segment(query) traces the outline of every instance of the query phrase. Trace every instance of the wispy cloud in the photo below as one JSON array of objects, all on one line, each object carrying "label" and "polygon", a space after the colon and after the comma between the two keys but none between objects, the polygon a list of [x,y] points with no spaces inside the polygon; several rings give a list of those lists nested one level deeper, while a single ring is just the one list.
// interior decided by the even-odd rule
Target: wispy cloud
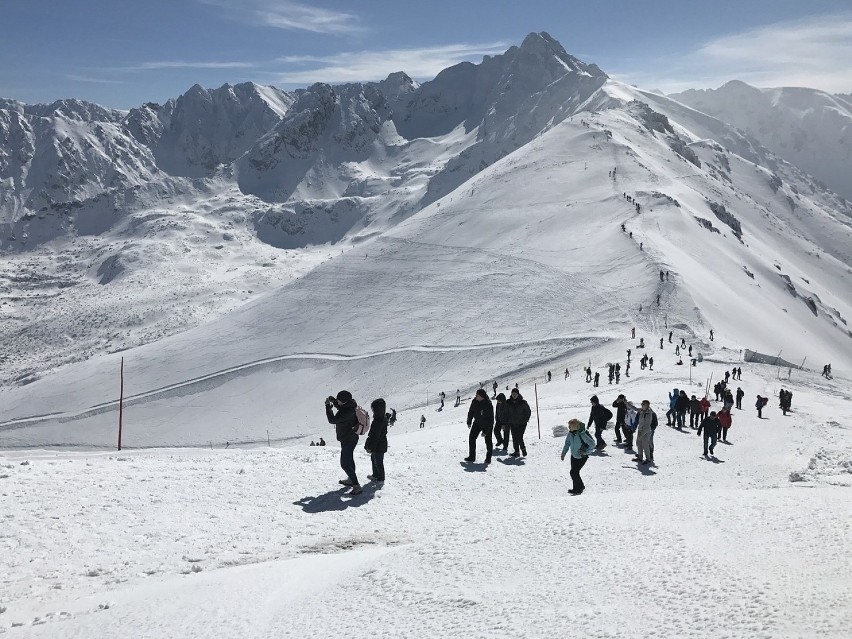
[{"label": "wispy cloud", "polygon": [[832,92],[852,90],[852,11],[839,14],[816,16],[801,20],[777,23],[710,40],[676,61],[649,61],[654,66],[622,71],[615,76],[648,88],[659,88],[667,92],[677,91],[689,88],[716,87],[732,79],[738,79],[760,87],[793,86],[806,86]]},{"label": "wispy cloud", "polygon": [[126,84],[126,81],[111,79],[101,78],[83,75],[73,74],[66,74],[65,78],[72,81],[85,83],[104,84]]},{"label": "wispy cloud", "polygon": [[349,34],[365,31],[358,16],[349,12],[329,10],[287,0],[196,0],[202,4],[218,7],[231,19],[255,25],[290,30],[298,30],[316,33],[339,34]]},{"label": "wispy cloud", "polygon": [[291,67],[273,74],[276,82],[284,84],[308,84],[318,81],[331,83],[379,80],[385,78],[391,72],[404,71],[414,78],[432,78],[445,68],[467,60],[478,60],[484,55],[494,55],[504,52],[508,45],[502,42],[480,44],[452,44],[441,46],[421,48],[347,52],[324,56],[285,56],[277,61]]},{"label": "wispy cloud", "polygon": [[222,69],[251,68],[257,65],[254,63],[248,62],[226,61],[151,61],[125,67],[115,67],[114,70],[131,71],[159,70],[166,69]]}]

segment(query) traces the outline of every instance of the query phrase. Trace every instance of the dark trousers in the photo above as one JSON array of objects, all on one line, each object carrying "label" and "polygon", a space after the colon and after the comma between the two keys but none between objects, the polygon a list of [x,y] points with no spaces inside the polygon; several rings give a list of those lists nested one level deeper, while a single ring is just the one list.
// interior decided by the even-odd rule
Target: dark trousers
[{"label": "dark trousers", "polygon": [[581,492],[585,489],[585,485],[580,475],[580,471],[588,459],[588,457],[583,457],[579,459],[575,458],[572,454],[571,459],[571,466],[570,473],[573,483],[572,488],[574,492]]},{"label": "dark trousers", "polygon": [[742,401],[741,398],[737,398],[736,403],[736,408],[741,410],[742,409],[741,402]]},{"label": "dark trousers", "polygon": [[602,439],[602,433],[605,429],[604,427],[596,426],[595,431],[596,443],[597,447],[601,447],[606,446],[606,442]]},{"label": "dark trousers", "polygon": [[668,425],[672,425],[675,421],[675,416],[676,412],[674,408],[669,408],[671,409],[666,412],[667,422]]},{"label": "dark trousers", "polygon": [[762,407],[758,407],[757,410],[759,419],[760,418],[762,418]]},{"label": "dark trousers", "polygon": [[523,438],[526,427],[526,423],[521,425],[511,425],[510,429],[511,431],[514,448],[514,453],[519,451],[525,455],[526,455],[525,443]]},{"label": "dark trousers", "polygon": [[353,441],[341,441],[340,465],[347,476],[354,484],[359,484],[356,473],[356,468],[353,454],[359,440],[356,437]]},{"label": "dark trousers", "polygon": [[710,454],[712,454],[717,441],[718,434],[717,430],[705,429],[703,434],[704,448],[704,454],[707,455],[708,451],[708,441],[709,443],[709,450]]},{"label": "dark trousers", "polygon": [[492,454],[493,445],[492,440],[492,428],[490,427],[483,428],[474,424],[471,427],[469,437],[469,456],[472,460],[476,458],[476,450],[477,440],[480,434],[484,435],[486,444],[486,460],[490,461]]},{"label": "dark trousers", "polygon": [[677,427],[682,429],[685,425],[685,421],[686,411],[676,411],[676,417]]},{"label": "dark trousers", "polygon": [[624,426],[625,436],[626,439],[627,428],[624,425],[623,421],[616,421],[615,428],[614,427],[616,438],[616,443],[622,443],[622,435],[621,430]]},{"label": "dark trousers", "polygon": [[727,436],[728,428],[723,427],[722,429],[721,438],[723,441],[727,441]]},{"label": "dark trousers", "polygon": [[633,443],[634,431],[628,426],[624,425],[623,430],[624,438],[627,448],[633,448]]},{"label": "dark trousers", "polygon": [[383,460],[385,452],[372,452],[371,457],[372,467],[373,471],[372,475],[375,481],[385,481],[385,472]]},{"label": "dark trousers", "polygon": [[648,459],[653,462],[654,460],[654,441],[655,429],[651,428],[651,436],[649,444],[649,455]]},{"label": "dark trousers", "polygon": [[691,412],[690,415],[690,428],[695,428],[697,429],[700,424],[700,414],[697,412]]},{"label": "dark trousers", "polygon": [[496,441],[494,446],[502,446],[503,448],[507,448],[509,443],[510,432],[510,428],[507,424],[502,424],[494,427],[494,437]]}]

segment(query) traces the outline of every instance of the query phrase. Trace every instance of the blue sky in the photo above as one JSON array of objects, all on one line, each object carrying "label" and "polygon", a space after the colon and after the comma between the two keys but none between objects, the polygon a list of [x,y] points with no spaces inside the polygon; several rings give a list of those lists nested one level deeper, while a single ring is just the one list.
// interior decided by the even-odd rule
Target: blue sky
[{"label": "blue sky", "polygon": [[221,0],[0,0],[0,96],[31,102],[47,102],[64,97],[76,97],[123,109],[179,95],[196,82],[208,87],[249,80],[290,89],[317,81],[336,82],[378,79],[400,69],[421,80],[432,78],[440,69],[463,60],[479,61],[483,54],[500,53],[532,31],[548,31],[572,54],[599,66],[613,77],[647,88],[669,91],[716,86],[735,78],[760,86],[798,85],[838,92],[852,92],[852,3],[848,0],[603,0],[493,1],[436,0],[416,2],[380,0],[343,1]]}]

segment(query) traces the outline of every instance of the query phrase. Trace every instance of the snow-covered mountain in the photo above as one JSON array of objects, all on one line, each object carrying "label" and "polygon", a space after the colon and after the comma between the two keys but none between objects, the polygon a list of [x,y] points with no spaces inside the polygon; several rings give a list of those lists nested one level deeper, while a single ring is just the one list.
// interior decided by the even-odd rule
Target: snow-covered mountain
[{"label": "snow-covered mountain", "polygon": [[[400,72],[379,83],[313,86],[292,95],[249,84],[206,91],[196,87],[166,107],[146,106],[126,114],[83,104],[53,109],[8,103],[3,113],[30,128],[38,121],[50,135],[20,138],[50,147],[66,145],[78,171],[93,157],[108,164],[106,151],[87,153],[79,141],[106,124],[147,170],[121,173],[129,183],[106,188],[102,176],[83,172],[86,194],[61,184],[62,204],[30,210],[33,181],[11,182],[17,205],[7,207],[0,330],[9,347],[3,367],[3,381],[28,385],[3,392],[6,419],[0,426],[6,444],[61,442],[101,445],[112,440],[114,378],[121,355],[128,359],[128,395],[139,429],[135,445],[259,439],[279,413],[282,388],[290,397],[279,439],[303,436],[329,386],[392,396],[400,406],[416,406],[432,388],[459,389],[492,376],[522,375],[544,362],[573,367],[592,358],[619,356],[606,346],[636,323],[650,332],[669,325],[688,335],[709,356],[718,349],[779,353],[790,361],[831,362],[841,371],[851,367],[852,227],[848,203],[732,125],[664,96],[626,86],[572,57],[547,34],[532,34],[502,55],[452,67],[420,86]],[[179,430],[169,416],[177,411],[187,418]],[[657,281],[660,269],[674,274],[670,284]],[[78,136],[57,137],[74,123]],[[226,121],[217,126],[190,113]],[[706,342],[711,326],[722,341]],[[100,120],[77,120],[88,112]]]},{"label": "snow-covered mountain", "polygon": [[693,108],[718,118],[739,128],[776,154],[814,176],[836,192],[848,199],[852,199],[852,106],[848,96],[834,96],[818,90],[795,87],[759,89],[740,81],[732,81],[715,90],[690,90],[669,96]]}]

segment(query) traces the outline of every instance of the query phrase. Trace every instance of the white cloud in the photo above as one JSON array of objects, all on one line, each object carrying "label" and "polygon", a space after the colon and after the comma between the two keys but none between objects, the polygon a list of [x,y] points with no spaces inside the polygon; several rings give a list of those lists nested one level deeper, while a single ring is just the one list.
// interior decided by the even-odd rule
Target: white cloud
[{"label": "white cloud", "polygon": [[69,80],[77,82],[101,84],[126,84],[125,81],[110,79],[100,78],[89,76],[74,74],[66,74],[65,78]]},{"label": "white cloud", "polygon": [[705,43],[692,52],[673,60],[652,60],[653,68],[637,68],[633,71],[623,70],[614,76],[647,88],[658,88],[670,92],[691,88],[717,87],[732,79],[738,79],[759,87],[804,86],[832,92],[849,91],[852,85],[852,13],[816,16],[796,21],[776,23],[735,34],[720,37]]},{"label": "white cloud", "polygon": [[445,68],[467,60],[478,60],[484,55],[493,55],[503,53],[509,45],[502,42],[480,44],[452,44],[434,47],[369,51],[346,52],[325,56],[283,56],[278,61],[292,67],[273,74],[276,82],[284,84],[309,84],[313,82],[323,82],[334,83],[378,80],[383,79],[391,72],[402,71],[415,78],[432,78]]},{"label": "white cloud", "polygon": [[192,61],[154,61],[141,63],[130,67],[125,67],[122,69],[135,71],[142,70],[179,69],[216,69],[249,68],[254,67],[255,63],[230,61],[214,61],[210,62]]},{"label": "white cloud", "polygon": [[347,12],[329,10],[287,0],[198,0],[200,3],[217,7],[223,10],[229,18],[251,24],[287,30],[301,30],[315,33],[346,34],[360,32],[364,30],[357,15]]}]

